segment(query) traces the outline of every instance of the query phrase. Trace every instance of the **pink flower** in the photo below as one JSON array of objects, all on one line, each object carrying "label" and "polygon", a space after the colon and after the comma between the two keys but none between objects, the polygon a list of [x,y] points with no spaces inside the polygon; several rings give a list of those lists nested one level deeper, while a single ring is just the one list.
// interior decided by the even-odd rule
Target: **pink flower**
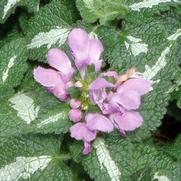
[{"label": "pink flower", "polygon": [[80,107],[81,103],[80,101],[75,99],[71,99],[70,102],[71,109],[72,108],[76,109]]},{"label": "pink flower", "polygon": [[71,109],[69,113],[69,119],[74,122],[79,122],[82,118],[82,112],[78,109]]},{"label": "pink flower", "polygon": [[56,70],[49,68],[44,68],[39,66],[35,69],[34,70],[34,77],[36,81],[47,88],[49,92],[53,93],[54,95],[62,101],[65,101],[67,98],[67,86],[72,77],[74,71],[71,65],[70,61],[64,52],[58,49],[53,48],[55,49],[50,49],[48,53],[48,62],[50,66],[56,69]]},{"label": "pink flower", "polygon": [[79,71],[84,70],[88,67],[87,66],[92,64],[95,66],[95,70],[98,71],[100,70],[102,64],[102,60],[100,58],[101,55],[103,51],[104,51],[103,46],[100,40],[89,35],[85,30],[78,28],[74,28],[69,34],[68,39],[68,43],[73,53],[74,59],[75,64]]},{"label": "pink flower", "polygon": [[132,131],[141,126],[143,122],[143,119],[139,112],[133,111],[126,111],[122,113],[120,112],[114,113],[110,115],[110,118],[117,129],[119,129],[124,135],[124,131]]},{"label": "pink flower", "polygon": [[[108,133],[112,132],[114,129],[118,129],[121,134],[126,135],[126,131],[132,131],[140,127],[143,123],[143,119],[138,110],[141,104],[141,100],[143,95],[148,93],[152,88],[151,82],[140,77],[133,76],[135,71],[129,72],[120,76],[117,72],[111,71],[100,73],[97,78],[86,68],[90,65],[94,65],[96,71],[100,71],[102,63],[101,55],[104,49],[100,40],[87,33],[85,30],[78,28],[74,28],[69,34],[68,39],[68,43],[71,49],[75,66],[80,73],[73,77],[74,70],[68,57],[63,51],[56,48],[50,49],[48,53],[48,63],[51,68],[44,68],[39,66],[33,70],[35,80],[46,88],[50,92],[62,101],[65,101],[70,104],[69,118],[73,124],[70,128],[70,133],[72,138],[83,141],[84,145],[83,154],[90,154],[92,141],[95,140],[99,132]],[[89,111],[93,109],[97,112]]]},{"label": "pink flower", "polygon": [[102,78],[98,78],[92,82],[89,87],[89,95],[92,102],[97,103],[103,102],[107,95],[105,89],[108,88],[113,88],[114,86],[114,85],[106,80],[107,79]]},{"label": "pink flower", "polygon": [[77,123],[73,125],[70,129],[71,137],[76,139],[77,140],[82,140],[84,143],[84,148],[83,152],[84,154],[88,154],[91,150],[91,146],[90,142],[94,140],[96,137],[96,131],[92,131],[87,127],[86,123]]},{"label": "pink flower", "polygon": [[70,61],[67,55],[61,50],[57,48],[53,48],[48,51],[48,64],[52,67],[59,71],[63,80],[65,81],[63,82],[69,82],[67,81],[71,80],[72,76],[74,72],[74,69],[73,69]]},{"label": "pink flower", "polygon": [[44,86],[58,98],[62,101],[65,101],[67,97],[67,93],[65,87],[66,86],[64,81],[63,81],[61,76],[58,71],[56,71],[52,69],[47,69],[39,66],[35,69],[34,70],[34,77],[37,82]]},{"label": "pink flower", "polygon": [[91,130],[94,131],[108,132],[108,133],[113,131],[114,128],[112,122],[106,117],[98,113],[90,113],[86,115],[85,119],[87,127]]}]

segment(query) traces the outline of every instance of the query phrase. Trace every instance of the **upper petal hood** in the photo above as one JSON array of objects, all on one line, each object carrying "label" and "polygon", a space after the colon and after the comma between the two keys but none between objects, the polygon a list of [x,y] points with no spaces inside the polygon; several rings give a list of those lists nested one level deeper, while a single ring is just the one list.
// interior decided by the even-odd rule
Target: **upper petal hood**
[{"label": "upper petal hood", "polygon": [[117,91],[121,93],[122,92],[127,92],[128,90],[132,90],[137,92],[138,94],[143,95],[149,92],[152,88],[151,81],[143,79],[144,78],[132,78],[128,80],[119,86]]},{"label": "upper petal hood", "polygon": [[101,55],[104,50],[103,46],[100,40],[96,38],[91,38],[89,41],[89,65],[94,64],[96,72],[97,70],[98,72],[101,68],[102,64],[102,60],[100,58]]},{"label": "upper petal hood", "polygon": [[35,68],[33,72],[35,80],[42,85],[46,87],[53,87],[57,85],[57,84],[61,84],[64,85],[64,83],[61,78],[60,74],[56,71],[52,69],[49,69],[38,66],[39,67]]},{"label": "upper petal hood", "polygon": [[69,81],[72,77],[74,71],[71,65],[71,63],[67,55],[61,50],[57,48],[53,48],[48,51],[48,61],[49,65],[61,72],[62,78],[63,78],[65,82]]},{"label": "upper petal hood", "polygon": [[139,94],[135,91],[129,90],[126,91],[128,92],[117,93],[113,94],[113,96],[111,97],[109,102],[111,106],[118,109],[122,109],[122,107],[128,110],[133,110],[138,109],[141,103],[141,98]]},{"label": "upper petal hood", "polygon": [[88,64],[89,60],[88,60],[89,42],[89,37],[88,33],[84,30],[80,28],[74,28],[69,34],[68,39],[68,43],[72,51],[73,55],[75,59],[74,60],[76,66],[79,70],[84,69]]}]

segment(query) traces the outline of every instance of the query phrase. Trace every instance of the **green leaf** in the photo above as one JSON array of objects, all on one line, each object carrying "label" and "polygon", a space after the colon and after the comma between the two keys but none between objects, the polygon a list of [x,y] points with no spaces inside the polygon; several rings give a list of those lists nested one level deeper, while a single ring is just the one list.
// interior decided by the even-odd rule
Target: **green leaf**
[{"label": "green leaf", "polygon": [[162,151],[168,155],[172,157],[178,162],[181,162],[181,155],[180,151],[181,147],[181,135],[178,135],[178,136],[175,140],[174,142],[163,145],[164,146],[157,147],[157,149]]},{"label": "green leaf", "polygon": [[[159,176],[168,180],[174,180],[179,181],[180,171],[180,167],[173,159],[162,152],[157,151],[154,147],[151,146],[146,143],[131,143],[128,138],[124,140],[119,136],[113,136],[109,135],[106,139],[98,138],[94,141],[93,145],[93,149],[91,153],[87,156],[80,157],[82,151],[78,145],[71,146],[71,150],[75,160],[77,160],[77,157],[82,160],[82,163],[84,167],[88,172],[92,179],[96,181],[108,181],[112,180],[117,181],[122,180],[126,181],[130,181],[131,179],[136,180],[149,169],[150,171],[149,173],[151,178],[150,180]],[[136,173],[137,179],[135,176]]]},{"label": "green leaf", "polygon": [[68,89],[68,93],[69,93],[71,98],[80,98],[81,94],[81,92],[79,88],[75,87],[71,87]]},{"label": "green leaf", "polygon": [[106,24],[115,19],[119,19],[125,15],[127,13],[128,9],[129,8],[124,5],[124,0],[123,1],[115,0],[111,1],[107,0],[77,0],[76,3],[81,15],[85,21],[89,23],[93,23],[99,19],[100,23],[105,25]]},{"label": "green leaf", "polygon": [[148,1],[140,0],[135,2],[135,0],[127,0],[127,5],[129,6],[131,13],[135,14],[137,13],[141,13],[145,12],[151,14],[149,15],[153,15],[155,13],[159,13],[161,11],[166,11],[170,9],[172,7],[176,7],[180,5],[180,2],[179,1],[171,0],[164,0],[166,1],[158,0],[146,0]]},{"label": "green leaf", "polygon": [[15,87],[19,85],[27,69],[27,65],[26,60],[27,62],[27,55],[26,42],[23,38],[17,37],[19,38],[14,38],[8,42],[5,43],[0,49],[0,73],[1,77],[0,82],[0,86],[3,87],[9,86],[10,87]]},{"label": "green leaf", "polygon": [[179,51],[175,51],[180,43],[181,38],[180,33],[180,23],[177,19],[167,15],[156,19],[152,18],[146,18],[141,24],[141,20],[136,22],[130,22],[125,20],[124,25],[123,31],[118,33],[118,32],[112,29],[104,27],[97,28],[96,32],[103,41],[105,48],[105,52],[104,56],[111,65],[111,69],[119,71],[120,73],[124,73],[128,69],[132,67],[136,67],[139,73],[141,71],[142,76],[154,82],[152,91],[143,97],[142,101],[142,105],[140,111],[144,119],[144,122],[142,126],[134,132],[128,133],[132,138],[137,140],[146,138],[150,136],[152,131],[156,129],[161,123],[160,121],[163,117],[166,112],[166,107],[168,103],[170,96],[170,90],[173,87],[172,80],[174,80],[178,69],[178,57],[176,57],[180,55],[175,53]]},{"label": "green leaf", "polygon": [[0,177],[2,181],[10,181],[22,179],[23,180],[33,180],[31,181],[44,180],[51,181],[52,179],[56,181],[60,180],[71,181],[72,179],[72,174],[68,167],[62,162],[65,157],[59,154],[60,141],[58,137],[52,136],[45,137],[41,136],[32,136],[28,135],[23,137],[5,138],[1,140],[0,145],[1,152],[0,155],[1,160],[0,161]]},{"label": "green leaf", "polygon": [[135,16],[139,15],[141,13],[145,12],[149,14],[149,16],[151,16],[161,11],[165,11],[170,9],[170,7],[176,7],[180,5],[179,1],[171,0],[164,0],[166,1],[158,0],[150,0],[144,1],[138,0],[140,1],[135,2],[135,0],[111,0],[113,1],[105,0],[77,0],[76,3],[81,15],[85,21],[89,23],[93,23],[99,20],[100,24],[104,25],[109,24],[110,21],[114,20],[118,20],[124,17],[128,14],[134,18],[136,20]]},{"label": "green leaf", "polygon": [[71,13],[66,6],[62,4],[59,2],[52,2],[47,5],[40,9],[40,10],[34,17],[30,19],[28,24],[27,29],[25,32],[28,44],[27,47],[30,51],[29,58],[32,59],[36,60],[45,61],[44,59],[45,59],[48,49],[52,47],[60,47],[64,44],[66,40],[71,27],[72,22],[72,18]]},{"label": "green leaf", "polygon": [[14,13],[15,10],[17,6],[23,6],[27,8],[29,12],[35,12],[39,10],[39,0],[1,0],[0,5],[0,23],[2,23],[13,13]]},{"label": "green leaf", "polygon": [[41,133],[45,134],[50,133],[54,133],[58,134],[67,132],[71,124],[68,118],[69,106],[63,103],[58,100],[52,95],[41,89],[37,87],[34,91],[28,92],[19,92],[11,97],[7,99],[7,97],[0,99],[1,103],[0,112],[0,136],[18,135],[28,133]]}]

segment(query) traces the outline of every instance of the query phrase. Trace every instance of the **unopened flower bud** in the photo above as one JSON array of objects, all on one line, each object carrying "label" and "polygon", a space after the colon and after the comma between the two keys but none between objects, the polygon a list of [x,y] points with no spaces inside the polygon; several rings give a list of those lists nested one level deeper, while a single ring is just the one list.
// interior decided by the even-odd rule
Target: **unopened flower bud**
[{"label": "unopened flower bud", "polygon": [[82,112],[78,109],[71,109],[69,113],[69,119],[74,122],[79,122],[82,118]]},{"label": "unopened flower bud", "polygon": [[81,103],[79,100],[75,99],[71,99],[70,102],[70,104],[71,108],[76,109],[80,107]]}]

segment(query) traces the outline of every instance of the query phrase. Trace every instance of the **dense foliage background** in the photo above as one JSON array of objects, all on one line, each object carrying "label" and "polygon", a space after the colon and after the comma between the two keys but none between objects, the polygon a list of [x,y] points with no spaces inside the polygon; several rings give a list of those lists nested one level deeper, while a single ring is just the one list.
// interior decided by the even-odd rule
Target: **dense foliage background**
[{"label": "dense foliage background", "polygon": [[[181,175],[181,49],[181,1],[175,0],[96,0],[0,0],[0,103],[0,181],[28,180],[41,181],[39,180],[53,181],[60,180],[65,181],[76,180],[117,181],[121,180],[128,181],[149,181],[153,180],[166,181],[180,181]],[[71,123],[68,119],[69,106],[64,103],[60,103],[54,96],[49,94],[39,85],[35,82],[32,76],[32,69],[39,64],[45,65],[47,52],[50,47],[60,47],[67,51],[66,39],[69,32],[73,27],[81,27],[98,35],[105,47],[104,56],[105,64],[104,69],[114,69],[121,73],[134,66],[147,78],[154,81],[153,90],[144,97],[140,111],[144,118],[144,124],[139,129],[127,134],[126,138],[121,137],[117,132],[107,135],[100,135],[93,145],[93,150],[89,156],[82,156],[82,143],[71,139],[68,132]]]}]

